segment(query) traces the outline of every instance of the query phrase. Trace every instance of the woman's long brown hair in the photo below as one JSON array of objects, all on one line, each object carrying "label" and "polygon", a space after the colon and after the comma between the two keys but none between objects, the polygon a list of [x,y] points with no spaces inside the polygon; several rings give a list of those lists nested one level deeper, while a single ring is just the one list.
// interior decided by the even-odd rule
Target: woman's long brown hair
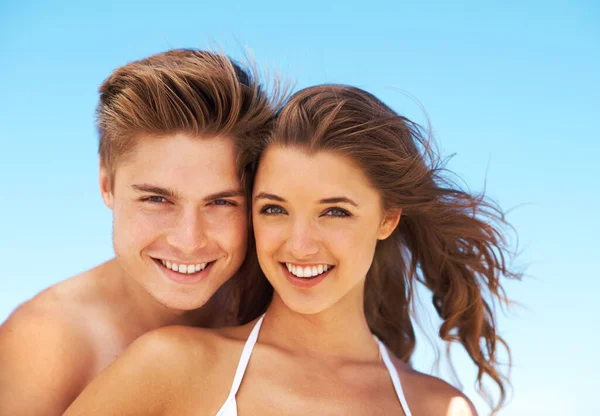
[{"label": "woman's long brown hair", "polygon": [[[373,263],[367,275],[365,291],[365,313],[371,329],[399,358],[408,362],[415,348],[415,334],[411,317],[414,283],[419,281],[431,291],[433,305],[443,322],[439,330],[440,338],[449,343],[461,343],[478,369],[477,385],[496,413],[506,401],[508,379],[499,369],[498,351],[502,346],[510,358],[510,350],[497,330],[493,306],[509,304],[501,284],[501,278],[520,278],[521,274],[511,270],[507,260],[511,258],[505,232],[510,229],[500,208],[482,195],[474,195],[462,190],[446,177],[442,162],[418,125],[396,113],[371,94],[357,88],[340,85],[323,85],[304,89],[294,94],[280,111],[273,123],[271,133],[260,140],[249,142],[241,154],[240,164],[248,189],[252,189],[252,180],[262,153],[270,146],[297,146],[309,152],[329,151],[348,157],[361,167],[373,186],[379,191],[385,209],[402,208],[402,215],[398,226],[389,238],[378,242]],[[254,318],[267,308],[273,290],[264,278],[249,278],[244,289],[239,312],[240,320],[244,322]],[[482,382],[485,375],[498,385],[500,396],[496,404],[485,392]],[[260,274],[254,261],[255,277]]]}]

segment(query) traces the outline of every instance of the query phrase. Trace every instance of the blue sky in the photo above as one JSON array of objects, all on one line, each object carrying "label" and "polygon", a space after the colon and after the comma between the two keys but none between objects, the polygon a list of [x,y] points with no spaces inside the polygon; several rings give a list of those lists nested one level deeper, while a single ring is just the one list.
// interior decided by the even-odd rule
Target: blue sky
[{"label": "blue sky", "polygon": [[[443,154],[455,154],[449,164],[474,192],[485,188],[509,213],[508,218],[518,231],[520,252],[517,264],[528,269],[524,282],[507,284],[508,295],[524,305],[500,318],[500,328],[513,350],[514,399],[502,414],[512,416],[586,414],[599,413],[596,348],[598,340],[594,306],[600,286],[600,274],[595,262],[600,223],[592,208],[600,206],[595,163],[600,150],[597,123],[600,107],[600,6],[594,1],[494,2],[371,1],[235,2],[122,2],[26,1],[0,3],[0,141],[0,174],[4,196],[0,209],[2,237],[0,248],[5,260],[0,287],[0,322],[19,304],[49,285],[99,264],[111,256],[111,216],[101,201],[97,185],[97,139],[93,121],[98,86],[116,67],[151,54],[175,47],[221,48],[238,59],[248,47],[258,61],[297,81],[297,87],[326,82],[347,83],[369,90],[402,114],[424,123],[423,110],[403,92],[413,95],[424,106]],[[463,354],[455,348],[456,372],[483,415],[487,409],[472,390],[474,371]],[[433,360],[425,341],[419,343],[414,366],[428,371]]]}]

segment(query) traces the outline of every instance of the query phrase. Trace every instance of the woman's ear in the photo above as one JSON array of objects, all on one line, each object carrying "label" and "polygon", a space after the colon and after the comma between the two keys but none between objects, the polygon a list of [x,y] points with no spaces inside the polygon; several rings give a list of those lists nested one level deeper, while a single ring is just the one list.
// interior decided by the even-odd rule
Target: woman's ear
[{"label": "woman's ear", "polygon": [[401,216],[402,211],[401,207],[396,209],[392,209],[387,211],[384,216],[381,223],[379,228],[378,239],[380,240],[384,240],[390,236],[393,232],[398,224]]}]

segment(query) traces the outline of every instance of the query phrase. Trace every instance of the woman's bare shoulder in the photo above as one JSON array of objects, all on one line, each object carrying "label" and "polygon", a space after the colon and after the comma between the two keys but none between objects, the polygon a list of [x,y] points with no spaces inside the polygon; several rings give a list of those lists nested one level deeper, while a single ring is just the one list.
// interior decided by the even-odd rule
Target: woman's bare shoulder
[{"label": "woman's bare shoulder", "polygon": [[170,366],[175,365],[184,369],[194,368],[202,368],[205,373],[224,360],[228,362],[240,352],[252,328],[253,323],[242,326],[213,329],[184,326],[169,326],[160,328],[145,334],[132,345],[137,351],[138,359],[147,359],[153,357],[168,356],[172,362],[168,363]]},{"label": "woman's bare shoulder", "polygon": [[136,343],[139,356],[163,356],[167,355],[180,361],[181,366],[185,368],[189,368],[190,361],[202,361],[208,364],[213,363],[222,352],[224,344],[229,343],[228,333],[221,329],[210,329],[176,325],[164,327],[148,332],[135,341],[133,348]]},{"label": "woman's bare shoulder", "polygon": [[416,416],[423,415],[446,416],[477,416],[477,412],[471,401],[459,390],[453,386],[439,378],[416,371],[412,367],[396,357],[391,358],[397,370],[401,380],[402,387],[405,393],[407,401],[412,413]]},{"label": "woman's bare shoulder", "polygon": [[218,341],[213,333],[209,330],[183,326],[167,326],[148,332],[141,336],[129,346],[123,355],[116,361],[123,366],[139,367],[143,366],[158,376],[163,373],[176,374],[185,374],[193,365],[202,368],[203,372],[210,370],[209,364],[214,362],[214,356],[218,349]]}]

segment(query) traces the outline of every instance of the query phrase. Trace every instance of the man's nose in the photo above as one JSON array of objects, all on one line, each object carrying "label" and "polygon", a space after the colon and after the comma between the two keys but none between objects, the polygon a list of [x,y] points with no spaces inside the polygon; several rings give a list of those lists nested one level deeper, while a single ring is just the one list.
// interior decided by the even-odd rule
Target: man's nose
[{"label": "man's nose", "polygon": [[196,209],[189,208],[181,211],[173,228],[168,235],[167,242],[173,247],[183,253],[192,253],[206,246],[207,242],[207,225],[202,213]]}]

